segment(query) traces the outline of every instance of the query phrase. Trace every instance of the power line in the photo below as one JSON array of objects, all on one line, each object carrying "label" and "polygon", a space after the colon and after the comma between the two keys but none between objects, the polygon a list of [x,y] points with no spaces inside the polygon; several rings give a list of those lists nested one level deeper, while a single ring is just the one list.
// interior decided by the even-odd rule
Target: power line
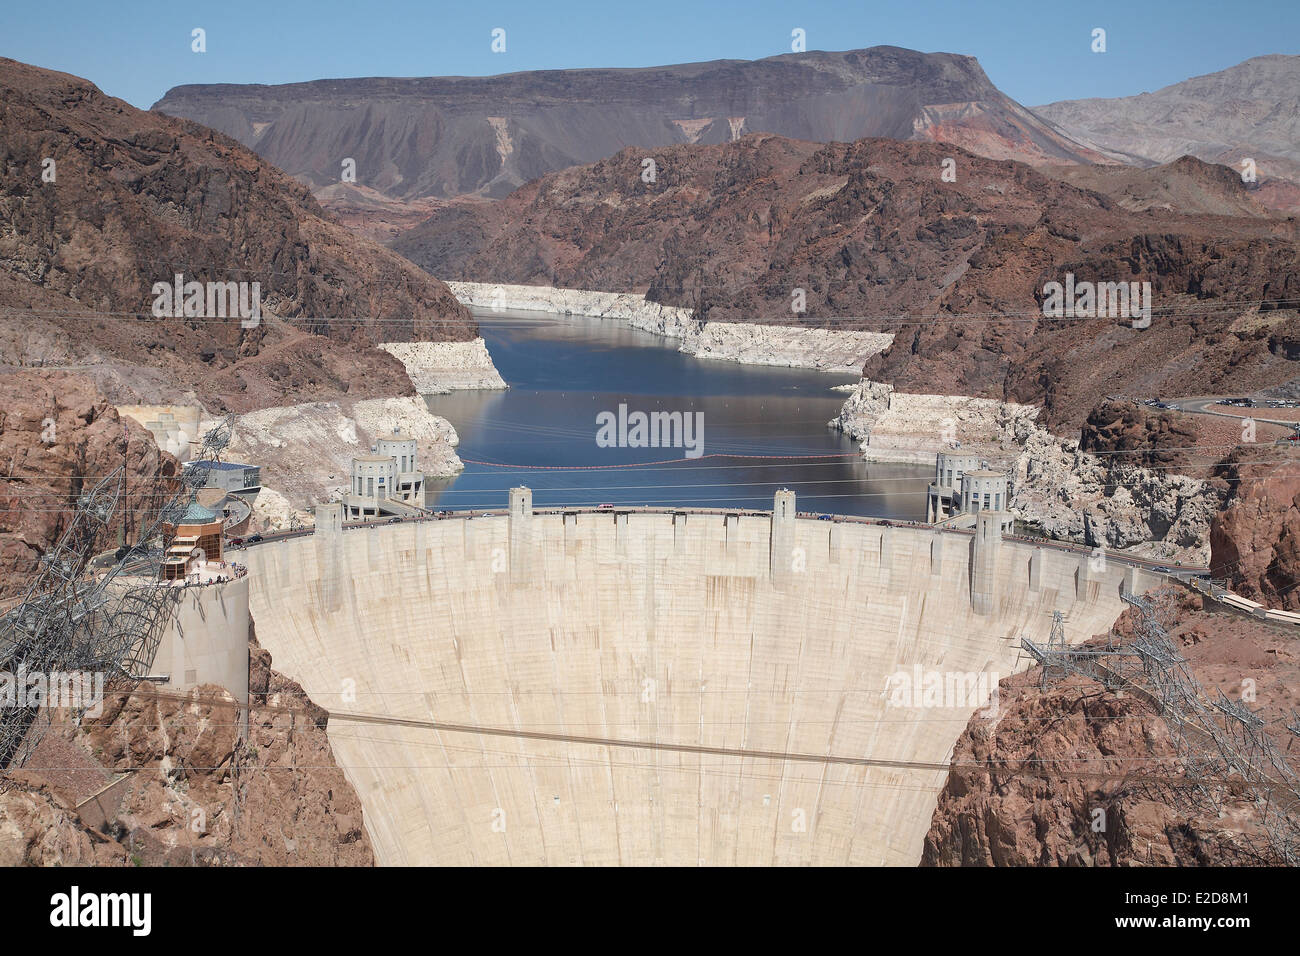
[{"label": "power line", "polygon": [[[850,459],[842,463],[872,467],[913,467],[925,470],[927,476],[933,474],[934,465],[920,462],[876,460],[862,457],[862,451],[842,454],[812,454],[808,455],[766,454],[752,455],[721,453],[712,454],[696,459],[687,458],[612,465],[589,465],[551,466],[516,463],[493,462],[479,459],[459,458],[463,462],[515,470],[608,470],[616,468],[635,468],[646,471],[669,471],[677,473],[694,470],[707,471],[750,470],[761,468],[796,468],[803,467],[824,468],[827,464],[816,462],[800,463],[796,460],[766,462],[772,459],[831,458]],[[33,472],[20,475],[0,475],[0,481],[63,480],[91,480],[104,476]],[[659,467],[666,464],[683,464],[713,457],[759,459],[758,463],[735,465],[708,465],[691,468]],[[1187,446],[1181,450],[1204,449],[1208,454],[1219,448],[1285,448],[1289,451],[1300,452],[1300,443],[1277,446],[1266,444],[1237,443],[1230,445]],[[1262,465],[1300,463],[1300,454],[1278,458],[1244,459],[1233,464],[1239,467]],[[1139,464],[1135,466],[1147,471],[1167,471],[1187,468],[1190,463],[1158,464]],[[913,476],[883,476],[868,479],[877,482],[908,482],[925,480],[925,474]],[[1149,454],[1145,449],[1082,453],[1099,457]],[[1243,476],[1229,481],[1275,480],[1276,476]],[[1206,464],[1230,466],[1221,456],[1207,460]],[[167,477],[140,476],[140,480],[169,481]],[[456,478],[466,473],[458,471],[455,475],[429,476],[444,479]],[[1004,456],[1013,463],[1023,452]],[[944,454],[965,454],[964,450],[947,450]],[[974,451],[973,456],[985,458],[986,452]],[[917,451],[922,454],[936,454],[932,452]],[[845,478],[836,480],[861,480]]]},{"label": "power line", "polygon": [[[1059,322],[1065,324],[1084,322],[1115,322],[1129,317],[1111,316],[1052,317],[1043,315],[1041,309],[954,313],[946,312],[888,315],[834,316],[784,315],[777,317],[760,317],[741,323],[722,322],[721,325],[735,324],[786,327],[798,330],[817,330],[826,324],[875,323],[896,326],[930,326],[938,324],[982,324],[990,322]],[[91,320],[122,318],[192,324],[227,324],[241,317],[173,316],[163,317],[136,310],[84,310],[7,307],[0,310],[0,318],[17,318],[21,316]],[[1265,311],[1290,311],[1300,307],[1300,298],[1294,299],[1219,301],[1201,308],[1185,306],[1152,309],[1152,319],[1205,318],[1268,306]],[[422,323],[463,324],[463,320],[438,316],[420,316],[390,317],[370,315],[342,316],[281,316],[268,312],[262,316],[290,324],[363,324],[367,326],[401,325],[405,327]],[[508,317],[506,321],[543,324],[549,321],[545,318],[532,319]],[[625,317],[581,316],[588,318],[625,323]],[[567,318],[567,313],[553,313],[555,320]],[[865,328],[848,331],[870,331]]]},{"label": "power line", "polygon": [[[623,749],[651,750],[733,758],[938,772],[946,773],[953,769],[992,769],[987,762],[934,762],[783,751],[659,741],[649,741],[560,733],[349,712],[327,712],[331,721],[376,725],[521,740]],[[1231,779],[1157,777],[1145,780],[1127,772],[1051,769],[1045,765],[1057,762],[1070,762],[1073,758],[1024,758],[1015,764],[999,763],[996,769],[999,774],[1153,782],[1175,785],[1179,783],[1233,783]],[[114,694],[162,701],[169,700],[188,707],[198,703],[216,707],[245,709],[239,702],[210,698],[195,699],[192,695],[133,689],[129,691],[117,690]],[[464,769],[463,765],[357,765],[333,763],[318,765],[282,765],[257,769],[288,771],[346,769]],[[310,710],[283,705],[250,705],[246,709],[299,715],[311,718]],[[223,768],[186,765],[187,769],[215,771]],[[1160,759],[1138,756],[1133,761]],[[132,772],[150,768],[142,768],[124,768]],[[1115,760],[1116,756],[1110,755],[1099,759]],[[387,741],[395,744],[401,742],[394,738]]]}]

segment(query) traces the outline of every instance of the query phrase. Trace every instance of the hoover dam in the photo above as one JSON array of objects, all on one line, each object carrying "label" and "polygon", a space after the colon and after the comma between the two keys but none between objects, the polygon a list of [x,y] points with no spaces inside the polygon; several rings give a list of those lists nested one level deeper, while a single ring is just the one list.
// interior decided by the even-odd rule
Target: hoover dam
[{"label": "hoover dam", "polygon": [[897,699],[890,682],[901,674],[984,675],[991,683],[1021,668],[1020,638],[1046,641],[1058,610],[1072,643],[1106,631],[1122,609],[1121,592],[1142,587],[1143,572],[1121,563],[1002,537],[998,512],[985,512],[972,533],[798,515],[792,492],[778,492],[772,514],[632,511],[534,511],[528,489],[515,489],[506,514],[344,528],[335,506],[322,506],[314,533],[259,545],[246,551],[257,639],[331,716],[327,730],[337,758],[360,797],[378,862],[391,865],[916,865],[956,739],[983,701]]}]

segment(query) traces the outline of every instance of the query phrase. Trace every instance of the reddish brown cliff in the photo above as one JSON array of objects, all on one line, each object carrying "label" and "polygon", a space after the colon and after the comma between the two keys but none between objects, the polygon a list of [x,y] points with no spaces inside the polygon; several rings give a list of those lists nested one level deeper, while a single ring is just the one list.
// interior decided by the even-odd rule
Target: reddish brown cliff
[{"label": "reddish brown cliff", "polygon": [[[325,730],[326,716],[295,683],[272,669],[270,655],[253,642],[251,649],[249,737],[241,743],[236,736],[238,709],[222,688],[207,686],[181,697],[158,693],[141,684],[135,696],[109,694],[101,718],[85,720],[80,727],[61,721],[52,726],[23,769],[10,774],[0,795],[0,865],[259,865],[370,866],[374,861],[358,798],[336,763]],[[76,806],[124,774],[121,792],[104,801],[112,819],[99,827],[94,806],[78,815]]]},{"label": "reddish brown cliff", "polygon": [[1211,563],[1216,578],[1224,578],[1230,588],[1243,596],[1275,608],[1300,610],[1300,464],[1290,459],[1295,452],[1274,447],[1236,453],[1222,471],[1236,492],[1213,522],[1210,533]]},{"label": "reddish brown cliff", "polygon": [[[10,364],[85,365],[115,400],[163,401],[178,390],[191,390],[210,408],[246,409],[310,398],[411,394],[401,363],[369,347],[379,341],[469,338],[474,323],[442,283],[330,220],[305,188],[232,140],[196,124],[134,109],[81,79],[0,58],[0,163],[5,167],[0,209],[0,352]],[[154,283],[171,283],[178,272],[189,282],[259,282],[264,316],[259,326],[245,329],[237,318],[153,318]]]},{"label": "reddish brown cliff", "polygon": [[[1179,782],[1190,773],[1171,737],[1166,720],[1142,696],[1116,694],[1092,679],[1074,675],[1041,688],[1038,667],[1002,681],[996,719],[974,718],[955,746],[949,779],[941,793],[923,853],[922,866],[1137,865],[1232,865],[1279,862],[1261,830],[1259,813],[1247,791],[1225,792],[1219,809]],[[1297,701],[1300,661],[1291,629],[1223,612],[1206,613],[1187,591],[1168,589],[1155,597],[1171,635],[1205,689],[1240,699],[1247,686],[1254,686],[1249,706],[1266,722],[1283,754],[1289,743],[1286,722]],[[1121,637],[1131,638],[1135,612],[1129,609],[1114,628]]]},{"label": "reddish brown cliff", "polygon": [[[824,146],[760,134],[722,145],[623,151],[607,160],[546,175],[495,204],[449,205],[391,245],[442,278],[541,284],[612,291],[646,291],[651,300],[697,308],[705,319],[814,324],[894,332],[894,346],[868,363],[865,374],[906,390],[966,394],[1047,405],[1049,424],[1079,426],[1093,406],[1108,394],[1202,394],[1220,388],[1242,391],[1285,382],[1300,373],[1292,348],[1296,314],[1278,307],[1300,300],[1296,223],[1242,212],[1251,208],[1241,182],[1206,171],[1204,188],[1223,191],[1232,216],[1127,209],[1103,194],[1076,188],[1018,163],[987,160],[941,144],[868,140]],[[1154,311],[1150,328],[1134,329],[1131,319],[1043,319],[1041,305],[1045,282],[1064,281],[1068,272],[1082,281],[1150,281]],[[941,179],[947,159],[954,160],[955,183]],[[791,311],[797,289],[802,290],[806,312]],[[652,183],[643,178],[646,158],[656,161]],[[1186,182],[1190,160],[1169,173]]]},{"label": "reddish brown cliff", "polygon": [[124,492],[119,513],[124,517],[106,530],[100,543],[105,549],[117,546],[119,531],[123,540],[133,543],[140,524],[149,520],[159,500],[158,495],[171,488],[179,469],[175,459],[159,450],[153,437],[134,421],[121,417],[87,378],[70,372],[29,371],[0,373],[0,508],[0,600],[21,594],[40,557],[65,529],[77,497],[119,467],[123,469]]}]

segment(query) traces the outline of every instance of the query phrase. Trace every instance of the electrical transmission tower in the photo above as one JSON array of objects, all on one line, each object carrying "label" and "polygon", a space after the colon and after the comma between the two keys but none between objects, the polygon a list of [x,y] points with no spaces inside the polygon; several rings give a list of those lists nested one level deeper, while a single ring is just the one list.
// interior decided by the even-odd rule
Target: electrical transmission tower
[{"label": "electrical transmission tower", "polygon": [[[163,549],[153,543],[166,525],[175,527],[208,479],[210,467],[230,441],[234,415],[225,417],[201,439],[193,467],[184,470],[176,489],[154,515],[141,523],[137,543],[100,571],[92,562],[115,520],[126,519],[126,469],[118,467],[77,500],[64,533],[44,556],[21,601],[0,617],[0,670],[16,677],[21,685],[29,674],[50,680],[51,675],[102,674],[105,682],[134,682],[146,676],[164,631],[179,601],[181,590],[158,581]],[[23,700],[19,706],[0,707],[0,771],[24,764],[50,723],[49,707]]]},{"label": "electrical transmission tower", "polygon": [[[1071,647],[1065,644],[1063,630],[1058,636],[1059,612],[1055,614],[1052,635],[1045,647],[1023,638],[1022,647],[1042,665],[1043,686],[1051,674],[1082,674],[1101,681],[1111,688],[1123,687],[1150,700],[1166,723],[1178,759],[1191,786],[1182,785],[1194,806],[1220,810],[1226,794],[1244,791],[1253,800],[1266,847],[1262,856],[1289,866],[1300,865],[1300,776],[1278,749],[1261,718],[1240,701],[1229,698],[1218,690],[1212,698],[1198,681],[1160,617],[1154,602],[1146,595],[1123,595],[1123,599],[1137,610],[1133,640],[1121,643],[1114,638],[1104,647]],[[1300,715],[1294,714],[1286,729],[1300,736]],[[1180,788],[1171,784],[1163,792],[1176,795]]]}]

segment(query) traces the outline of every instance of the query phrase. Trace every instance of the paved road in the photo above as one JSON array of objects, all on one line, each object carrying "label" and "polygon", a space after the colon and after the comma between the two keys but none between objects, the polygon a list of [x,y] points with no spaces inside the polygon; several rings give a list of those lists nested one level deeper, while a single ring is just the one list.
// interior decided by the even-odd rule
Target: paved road
[{"label": "paved road", "polygon": [[[613,514],[618,512],[655,513],[684,512],[694,514],[754,516],[770,518],[771,512],[736,509],[666,508],[659,506],[635,506],[604,509],[591,506],[534,508],[534,515],[576,513]],[[1031,536],[1010,534],[1003,537],[1009,540],[1091,556],[1095,549],[1090,546]],[[922,522],[854,516],[834,515],[831,522],[849,522],[894,527],[930,529],[931,525]],[[405,519],[400,523],[461,519],[507,515],[506,508],[482,511],[454,512],[444,518],[431,514],[424,517]],[[1158,561],[1108,552],[1105,559],[1153,571],[1167,566]],[[313,527],[308,529],[262,535],[262,543],[285,540],[314,533]],[[1205,575],[1211,570],[1207,567],[1175,566],[1168,573],[1174,576]],[[394,522],[388,517],[376,521],[344,523],[344,530],[383,526]],[[974,529],[934,528],[940,533],[974,535]],[[797,517],[802,520],[817,520],[818,514],[799,511]],[[242,547],[256,546],[258,542],[246,543]]]},{"label": "paved road", "polygon": [[1222,410],[1214,404],[1224,396],[1196,397],[1174,400],[1166,404],[1178,406],[1178,410],[1190,413],[1212,415],[1240,420],[1248,416],[1258,423],[1265,423],[1274,424],[1294,429],[1300,426],[1298,421],[1264,418],[1254,412],[1267,412],[1266,408],[1241,409],[1245,414],[1233,414]]}]

